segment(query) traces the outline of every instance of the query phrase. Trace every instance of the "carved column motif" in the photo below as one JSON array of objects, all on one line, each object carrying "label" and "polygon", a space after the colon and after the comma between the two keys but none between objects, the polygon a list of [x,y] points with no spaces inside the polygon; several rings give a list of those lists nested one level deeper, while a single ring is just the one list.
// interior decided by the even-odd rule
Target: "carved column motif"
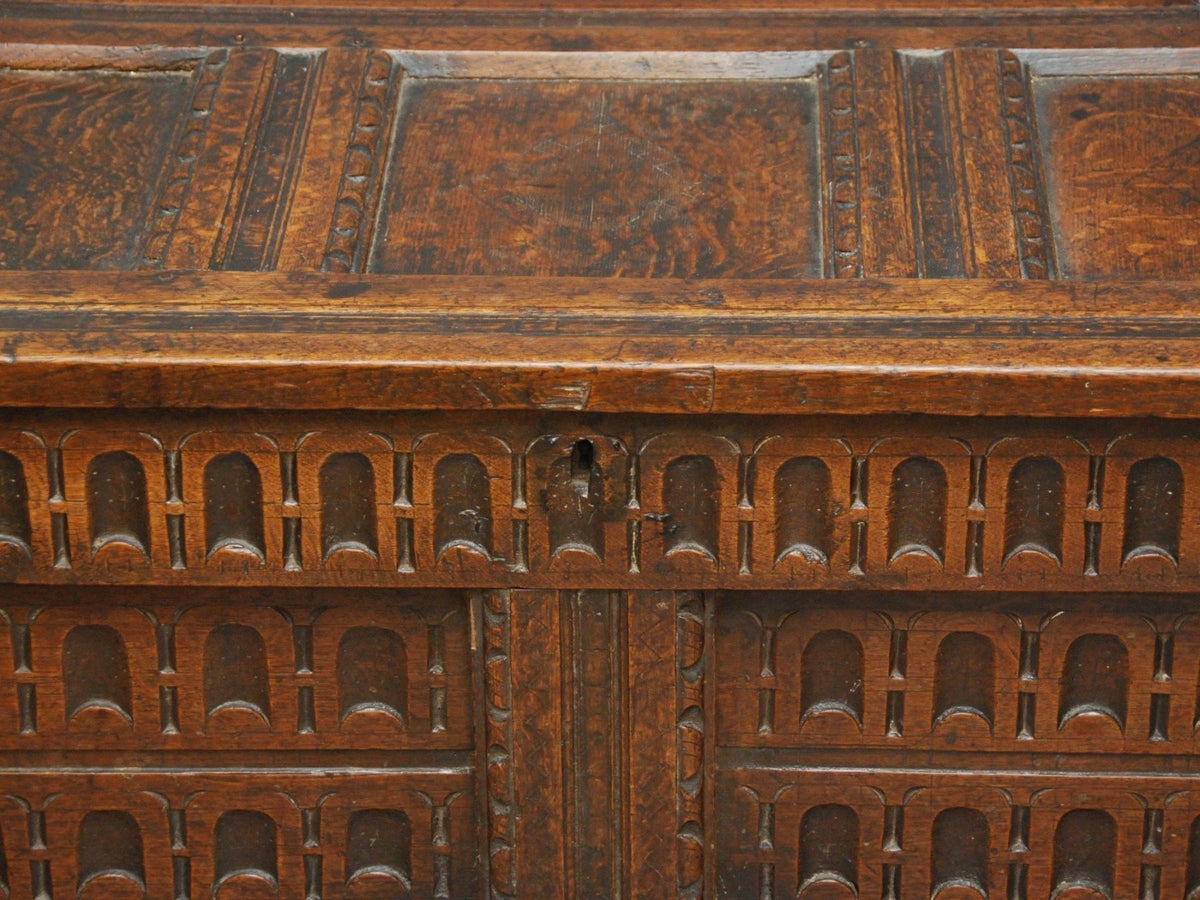
[{"label": "carved column motif", "polygon": [[487,779],[488,851],[491,895],[496,898],[515,897],[517,889],[515,858],[515,821],[513,817],[514,787],[512,764],[512,742],[513,738],[512,705],[510,596],[502,590],[485,593],[483,614],[484,628],[485,725]]},{"label": "carved column motif", "polygon": [[681,596],[677,613],[677,656],[678,764],[677,773],[678,795],[677,817],[678,861],[678,897],[695,898],[703,895],[704,867],[704,762],[705,722],[704,705],[705,643],[704,602],[703,594]]},{"label": "carved column motif", "polygon": [[1013,53],[1006,51],[1000,54],[1001,106],[1007,144],[1013,212],[1016,225],[1021,272],[1023,278],[1044,279],[1053,277],[1052,247],[1047,228],[1037,164],[1037,151],[1034,128],[1031,122],[1025,68]]}]

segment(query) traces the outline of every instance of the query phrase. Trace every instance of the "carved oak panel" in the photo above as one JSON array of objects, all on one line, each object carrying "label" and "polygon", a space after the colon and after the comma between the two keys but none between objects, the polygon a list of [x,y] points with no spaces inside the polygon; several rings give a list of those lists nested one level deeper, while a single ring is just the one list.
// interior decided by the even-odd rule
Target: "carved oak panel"
[{"label": "carved oak panel", "polygon": [[397,770],[385,773],[317,775],[267,771],[251,780],[222,773],[156,773],[80,775],[67,778],[36,774],[8,775],[0,787],[0,826],[7,858],[0,875],[10,896],[74,895],[79,897],[310,896],[332,897],[389,896],[471,897],[478,894],[471,779],[466,772],[430,774]]},{"label": "carved oak panel", "polygon": [[1195,889],[1198,852],[1194,780],[1183,786],[1167,778],[1091,777],[1086,788],[1059,775],[988,775],[948,772],[908,774],[805,770],[798,767],[762,772],[731,772],[720,775],[717,803],[730,813],[719,830],[718,892],[724,896],[788,897],[919,896],[1005,897],[1102,896],[1178,896]]},{"label": "carved oak panel", "polygon": [[388,49],[113,50],[9,48],[0,93],[0,121],[15,139],[0,177],[7,198],[0,261],[4,268],[182,268],[531,276],[769,278],[891,276],[933,278],[1180,278],[1190,270],[1192,212],[1190,190],[1197,62],[1192,52],[1055,51],[1014,48],[916,51],[863,47],[851,51],[542,53],[516,50],[485,55],[395,45]]},{"label": "carved oak panel", "polygon": [[[72,595],[86,605],[67,606],[62,592],[13,599],[54,605],[15,606],[0,611],[12,634],[10,664],[0,676],[1,714],[10,726],[0,738],[4,748],[163,750],[307,748],[465,750],[473,746],[472,659],[466,643],[470,611],[464,599],[433,594],[396,600],[370,595],[324,594],[304,599],[271,592],[235,598],[184,593],[167,605],[152,591],[96,588]],[[305,605],[281,606],[306,599]]]}]

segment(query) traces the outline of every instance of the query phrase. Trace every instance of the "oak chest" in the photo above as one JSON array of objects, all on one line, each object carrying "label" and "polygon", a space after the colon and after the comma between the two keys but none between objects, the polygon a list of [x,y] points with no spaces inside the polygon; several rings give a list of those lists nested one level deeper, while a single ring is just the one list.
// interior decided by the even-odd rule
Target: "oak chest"
[{"label": "oak chest", "polygon": [[1200,892],[1200,321],[1200,6],[1167,0],[963,2],[657,2],[374,2],[204,7],[164,3],[0,3],[0,893],[16,897],[541,897],[1184,898]]}]

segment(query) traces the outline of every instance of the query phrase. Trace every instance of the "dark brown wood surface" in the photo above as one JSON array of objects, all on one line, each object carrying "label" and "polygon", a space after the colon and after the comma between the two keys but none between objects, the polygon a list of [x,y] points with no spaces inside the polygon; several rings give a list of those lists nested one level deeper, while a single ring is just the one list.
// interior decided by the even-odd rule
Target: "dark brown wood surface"
[{"label": "dark brown wood surface", "polygon": [[220,4],[0,3],[0,654],[0,889],[10,897],[581,897],[1172,898],[1200,891],[1200,331],[1200,8],[1188,0],[896,1],[607,0]]}]

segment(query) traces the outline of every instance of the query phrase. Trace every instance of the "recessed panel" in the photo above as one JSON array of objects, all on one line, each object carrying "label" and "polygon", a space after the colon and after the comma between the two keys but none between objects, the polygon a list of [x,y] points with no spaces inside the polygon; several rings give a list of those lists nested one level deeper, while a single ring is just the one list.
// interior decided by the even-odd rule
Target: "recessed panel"
[{"label": "recessed panel", "polygon": [[69,269],[135,269],[139,260],[139,246],[176,125],[188,100],[190,73],[181,71],[131,72],[99,69],[75,72],[45,72],[0,70],[0,134],[4,134],[4,148],[0,155],[0,268]]},{"label": "recessed panel", "polygon": [[669,80],[515,80],[416,78],[403,84],[393,156],[370,268],[385,273],[667,277],[800,277],[821,275],[815,79]]},{"label": "recessed panel", "polygon": [[[14,658],[0,657],[0,747],[5,753],[18,745],[29,751],[181,752],[329,750],[446,753],[465,752],[474,745],[469,599],[461,594],[329,593],[315,607],[305,605],[314,596],[283,590],[199,595],[188,589],[158,587],[152,590],[84,587],[38,595],[51,605],[17,623],[24,638]],[[6,621],[14,615],[11,603],[0,612]],[[75,598],[90,601],[76,607],[63,602]]]},{"label": "recessed panel", "polygon": [[1091,76],[1034,78],[1034,86],[1049,208],[1056,239],[1059,275],[1064,278],[1193,279],[1200,257],[1200,76],[1184,75],[1106,77]]}]

